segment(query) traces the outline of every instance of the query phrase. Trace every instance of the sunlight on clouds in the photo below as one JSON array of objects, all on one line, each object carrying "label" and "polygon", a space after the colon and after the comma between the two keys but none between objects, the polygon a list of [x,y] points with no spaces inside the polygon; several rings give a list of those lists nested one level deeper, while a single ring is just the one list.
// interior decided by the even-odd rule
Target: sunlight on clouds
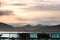
[{"label": "sunlight on clouds", "polygon": [[[5,23],[27,23],[27,24],[34,24],[34,23],[47,23],[48,24],[48,23],[51,23],[52,24],[52,23],[60,23],[60,21],[59,20],[60,20],[60,14],[59,14],[60,13],[60,10],[59,11],[54,11],[54,10],[53,11],[51,10],[48,11],[48,9],[47,10],[46,9],[45,10],[37,10],[37,7],[36,6],[39,6],[39,8],[42,6],[42,7],[53,6],[55,7],[56,5],[60,4],[60,1],[59,0],[0,0],[2,4],[1,3],[0,10],[10,10],[14,12],[12,13],[13,15],[9,15],[9,16],[1,16],[0,19],[1,22],[5,22]],[[34,7],[36,7],[36,9]],[[35,9],[33,10],[33,8]],[[54,19],[52,19],[53,17]],[[35,6],[33,7],[33,6]],[[59,17],[59,19],[58,18]],[[32,8],[31,7],[32,7]],[[30,8],[30,9],[29,9]],[[26,10],[25,9],[26,9]],[[27,10],[28,9],[28,10]],[[31,10],[30,9],[31,9]],[[36,10],[36,11],[35,10]],[[57,18],[57,19],[56,19]]]},{"label": "sunlight on clouds", "polygon": [[16,23],[20,23],[24,24],[24,23],[26,24],[30,24],[31,22],[31,24],[35,22],[36,21],[26,21],[24,20],[23,22],[22,18],[20,18],[19,16],[20,20],[15,19],[18,18],[17,16],[10,15],[8,16],[0,16],[0,22],[9,23],[9,24],[13,23],[11,24]]},{"label": "sunlight on clouds", "polygon": [[8,3],[8,4],[13,3],[32,3],[36,0],[1,0],[1,2]]}]

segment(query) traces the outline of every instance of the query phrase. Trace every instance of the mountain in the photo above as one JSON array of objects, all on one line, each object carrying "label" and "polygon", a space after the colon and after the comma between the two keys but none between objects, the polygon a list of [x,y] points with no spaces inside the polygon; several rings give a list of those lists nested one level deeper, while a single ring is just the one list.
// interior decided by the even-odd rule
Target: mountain
[{"label": "mountain", "polygon": [[42,28],[46,26],[39,24],[38,24],[34,27]]},{"label": "mountain", "polygon": [[11,31],[15,32],[13,31],[22,32],[60,32],[60,23],[59,25],[55,25],[47,26],[48,25],[45,26],[40,24],[33,26],[28,24],[23,27],[14,27],[8,24],[0,22],[0,31],[6,31],[11,32]]},{"label": "mountain", "polygon": [[0,28],[14,28],[14,27],[5,23],[0,22]]},{"label": "mountain", "polygon": [[37,28],[31,25],[28,24],[23,27],[25,30],[33,30],[37,29]]},{"label": "mountain", "polygon": [[8,24],[0,22],[0,31],[12,31],[16,29],[12,26]]}]

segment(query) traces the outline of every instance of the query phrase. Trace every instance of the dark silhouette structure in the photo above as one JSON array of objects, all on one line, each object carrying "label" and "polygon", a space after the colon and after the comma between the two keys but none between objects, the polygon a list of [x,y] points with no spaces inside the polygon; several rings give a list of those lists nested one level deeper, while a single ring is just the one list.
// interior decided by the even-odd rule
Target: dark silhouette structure
[{"label": "dark silhouette structure", "polygon": [[3,34],[0,34],[0,40],[2,35]]},{"label": "dark silhouette structure", "polygon": [[20,33],[19,36],[20,40],[30,40],[30,38],[29,33]]},{"label": "dark silhouette structure", "polygon": [[38,35],[38,38],[50,38],[49,34],[43,33],[38,33],[37,37]]}]

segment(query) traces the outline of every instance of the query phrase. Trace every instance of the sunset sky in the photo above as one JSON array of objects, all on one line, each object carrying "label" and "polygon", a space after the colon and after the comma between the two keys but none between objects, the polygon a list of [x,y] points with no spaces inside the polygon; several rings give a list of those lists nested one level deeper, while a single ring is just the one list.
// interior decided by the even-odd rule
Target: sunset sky
[{"label": "sunset sky", "polygon": [[25,24],[39,24],[50,25],[54,25],[52,24],[56,25],[54,24],[60,24],[60,0],[0,0],[0,22],[2,22],[14,25]]}]

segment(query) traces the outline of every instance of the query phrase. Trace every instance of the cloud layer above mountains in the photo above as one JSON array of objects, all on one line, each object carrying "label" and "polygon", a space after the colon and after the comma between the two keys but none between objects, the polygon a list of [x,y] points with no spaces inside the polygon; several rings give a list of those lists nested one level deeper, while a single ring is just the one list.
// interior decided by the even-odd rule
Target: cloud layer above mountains
[{"label": "cloud layer above mountains", "polygon": [[[0,15],[11,15],[14,14],[13,16],[11,16],[11,18],[10,17],[8,19],[9,20],[8,22],[6,21],[5,20],[7,19],[7,16],[4,17],[5,18],[5,20],[3,19],[3,17],[0,17],[2,22],[6,22],[6,23],[23,23],[24,24],[24,23],[27,23],[27,24],[38,24],[38,23],[41,23],[41,24],[60,24],[60,1],[59,0],[17,0],[18,1],[14,0],[12,1],[12,0],[1,0],[1,3],[0,4],[1,6],[0,6]],[[15,17],[15,14],[17,17]],[[12,21],[12,22],[9,22],[9,21]],[[4,11],[1,11],[4,10]],[[14,17],[13,16],[14,16]],[[10,18],[10,19],[9,19]],[[3,21],[2,20],[3,20]]]},{"label": "cloud layer above mountains", "polygon": [[9,15],[14,12],[7,10],[3,11],[5,10],[0,10],[0,16],[7,15]]}]

